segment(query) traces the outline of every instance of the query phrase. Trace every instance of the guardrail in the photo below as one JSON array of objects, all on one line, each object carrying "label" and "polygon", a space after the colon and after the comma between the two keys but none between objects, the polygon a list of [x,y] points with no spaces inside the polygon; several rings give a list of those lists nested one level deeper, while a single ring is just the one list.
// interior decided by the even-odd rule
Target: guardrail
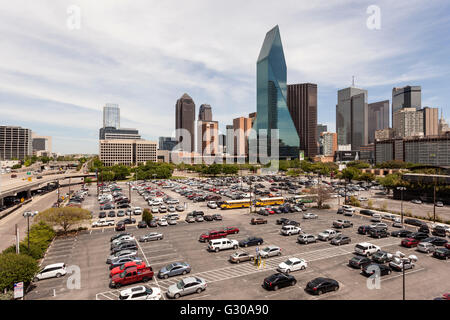
[{"label": "guardrail", "polygon": [[0,216],[0,220],[4,218],[10,214],[16,211],[22,207],[24,205],[32,201],[32,199],[28,199],[24,201],[24,202],[17,205],[15,207],[4,213],[1,213]]}]

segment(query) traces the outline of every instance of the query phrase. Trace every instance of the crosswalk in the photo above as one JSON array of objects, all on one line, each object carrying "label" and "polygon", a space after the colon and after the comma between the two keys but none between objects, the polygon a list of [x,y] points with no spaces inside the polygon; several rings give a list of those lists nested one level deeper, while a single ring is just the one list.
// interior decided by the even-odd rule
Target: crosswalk
[{"label": "crosswalk", "polygon": [[[222,268],[195,273],[190,275],[202,278],[208,283],[212,283],[227,280],[261,272],[265,272],[276,269],[280,263],[291,257],[296,257],[301,258],[309,262],[327,259],[353,253],[354,244],[348,244],[350,245],[339,246],[335,246],[328,248],[305,252],[300,252],[296,254],[286,255],[265,259],[262,266],[258,267],[252,262],[242,263]],[[186,276],[177,276],[167,279],[157,280],[157,284],[161,289],[162,291],[166,291],[170,286],[176,283]],[[385,238],[372,241],[373,244],[383,247],[398,244],[398,239]],[[118,297],[118,291],[111,291],[109,292],[97,294],[97,298],[102,300],[107,299],[111,300]]]}]

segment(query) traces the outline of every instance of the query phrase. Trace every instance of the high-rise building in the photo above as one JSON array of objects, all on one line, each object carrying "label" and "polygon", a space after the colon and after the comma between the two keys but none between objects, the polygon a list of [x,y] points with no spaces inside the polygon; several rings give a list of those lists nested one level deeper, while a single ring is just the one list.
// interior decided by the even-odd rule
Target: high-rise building
[{"label": "high-rise building", "polygon": [[234,153],[234,130],[233,125],[226,125],[226,137],[225,142],[226,140],[226,145],[225,150],[228,155],[233,155]]},{"label": "high-rise building", "polygon": [[99,140],[118,139],[127,139],[136,140],[141,139],[141,137],[137,129],[125,128],[103,127],[105,128],[100,128],[99,133]]},{"label": "high-rise building", "polygon": [[[277,136],[279,147],[278,153],[280,159],[290,159],[299,158],[299,151],[300,141],[293,121],[290,115],[287,105],[287,69],[280,34],[279,27],[277,25],[266,34],[257,62],[257,116],[255,122],[255,129],[260,141],[261,130],[267,130],[267,150],[262,150],[260,145],[257,151],[253,149],[251,153],[258,152],[261,156],[261,152],[271,157],[271,149],[272,129],[278,130]],[[256,145],[252,143],[252,148]]]},{"label": "high-rise building", "polygon": [[368,145],[368,113],[367,90],[365,90],[353,87],[349,87],[338,91],[338,103],[336,106],[336,126],[338,145],[351,145],[352,150],[359,151],[360,145]]},{"label": "high-rise building", "polygon": [[379,140],[383,140],[392,139],[394,136],[394,129],[390,128],[386,128],[384,129],[375,131],[375,141]]},{"label": "high-rise building", "polygon": [[328,132],[322,132],[321,135],[320,139],[322,148],[322,154],[325,156],[334,156],[334,153],[338,150],[337,139],[337,135],[336,133]]},{"label": "high-rise building", "polygon": [[322,132],[327,132],[328,130],[327,125],[321,124],[317,124],[317,140],[318,142]]},{"label": "high-rise building", "polygon": [[234,155],[241,156],[247,156],[249,151],[249,142],[248,140],[249,136],[249,132],[252,128],[252,118],[240,117],[233,120],[233,127],[234,133],[233,131],[234,151]]},{"label": "high-rise building", "polygon": [[293,84],[287,86],[287,103],[290,114],[296,128],[300,141],[300,149],[305,151],[305,156],[313,158],[312,157],[316,156],[318,151],[317,144],[318,139],[317,136],[317,84],[306,83],[302,84]]},{"label": "high-rise building", "polygon": [[119,104],[115,104],[107,103],[103,108],[103,127],[106,128],[106,127],[119,128],[120,126],[120,109],[118,105]]},{"label": "high-rise building", "polygon": [[32,156],[33,147],[32,146],[32,133],[31,129],[22,128],[17,126],[0,126],[0,160],[10,160],[15,159],[22,160],[28,157]]},{"label": "high-rise building", "polygon": [[202,104],[199,109],[199,115],[198,120],[205,121],[212,121],[212,110],[210,105],[206,104]]},{"label": "high-rise building", "polygon": [[163,150],[172,151],[177,144],[177,142],[176,138],[170,137],[159,137],[159,142],[158,146],[159,150]]},{"label": "high-rise building", "polygon": [[396,88],[394,87],[392,91],[392,120],[394,113],[404,108],[414,108],[417,110],[421,108],[421,86],[406,86],[404,87],[400,87]]},{"label": "high-rise building", "polygon": [[441,135],[445,134],[450,131],[450,128],[448,124],[445,120],[443,116],[443,112],[441,108],[441,117],[439,121],[438,134]]},{"label": "high-rise building", "polygon": [[395,132],[395,136],[399,138],[407,137],[420,136],[424,136],[424,127],[423,129],[424,122],[423,117],[424,113],[420,110],[416,110],[415,108],[404,108],[395,112],[393,116],[393,128]]},{"label": "high-rise building", "polygon": [[423,125],[424,135],[427,136],[435,136],[439,134],[439,125],[438,108],[433,108],[425,107],[421,110],[423,113],[423,119],[424,123]]},{"label": "high-rise building", "polygon": [[218,121],[202,121],[198,120],[197,123],[197,140],[198,138],[197,145],[197,152],[201,155],[215,155],[219,153],[219,148],[218,125]]},{"label": "high-rise building", "polygon": [[[189,95],[185,93],[181,98],[177,100],[176,105],[176,122],[175,127],[177,130],[176,135],[177,141],[181,142],[181,151],[189,152],[193,152],[195,149],[195,104],[193,100]],[[178,131],[183,128],[186,131],[183,133]]]},{"label": "high-rise building", "polygon": [[52,137],[48,136],[41,136],[37,135],[34,133],[32,133],[32,141],[33,155],[41,156],[43,155],[47,155],[47,156],[51,155],[52,151]]},{"label": "high-rise building", "polygon": [[368,104],[368,139],[369,145],[375,141],[375,131],[384,129],[389,128],[389,100],[380,101]]},{"label": "high-rise building", "polygon": [[148,162],[147,161],[157,162],[157,143],[152,141],[140,140],[118,139],[112,139],[110,140],[100,140],[99,153],[100,161],[106,166],[113,166],[117,164],[130,165],[135,165]]},{"label": "high-rise building", "polygon": [[226,135],[224,134],[219,134],[219,153],[225,153],[227,152],[226,147]]}]

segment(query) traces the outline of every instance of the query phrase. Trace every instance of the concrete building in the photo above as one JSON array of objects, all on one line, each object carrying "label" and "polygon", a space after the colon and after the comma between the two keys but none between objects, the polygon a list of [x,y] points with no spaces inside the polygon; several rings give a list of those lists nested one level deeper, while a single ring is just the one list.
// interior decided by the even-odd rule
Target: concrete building
[{"label": "concrete building", "polygon": [[107,103],[103,108],[103,126],[104,128],[109,127],[116,128],[120,128],[120,109],[118,105],[119,104],[115,104]]},{"label": "concrete building", "polygon": [[[193,100],[189,95],[185,93],[181,98],[177,100],[176,105],[175,117],[176,119],[175,127],[177,131],[176,134],[177,141],[181,142],[181,150],[188,152],[193,152],[195,149],[195,104]],[[178,131],[181,129],[184,129],[184,133]]]},{"label": "concrete building", "polygon": [[417,110],[421,109],[421,86],[407,86],[401,87],[393,88],[392,93],[392,120],[396,111],[406,108],[414,108]]},{"label": "concrete building", "polygon": [[28,129],[17,126],[0,126],[0,160],[10,160],[15,159],[22,160],[27,157],[31,157],[33,152],[32,137],[32,133],[31,129]]},{"label": "concrete building", "polygon": [[126,139],[137,140],[141,139],[141,137],[137,129],[127,128],[126,128],[125,128],[103,127],[105,128],[100,128],[99,133],[99,140],[120,139]]},{"label": "concrete building", "polygon": [[443,135],[447,133],[448,132],[450,132],[450,128],[448,124],[444,118],[443,116],[443,112],[441,109],[441,117],[439,121],[438,132],[439,135]]},{"label": "concrete building", "polygon": [[157,160],[158,162],[162,162],[169,163],[170,161],[170,151],[168,150],[157,150]]},{"label": "concrete building", "polygon": [[219,153],[226,153],[226,135],[224,134],[219,134]]},{"label": "concrete building", "polygon": [[372,164],[375,160],[375,146],[372,142],[372,144],[364,145],[360,147],[360,158],[358,158],[362,161],[364,161]]},{"label": "concrete building", "polygon": [[320,138],[320,143],[322,150],[322,154],[325,156],[334,156],[334,153],[338,150],[337,139],[337,135],[336,133],[328,132],[322,132]]},{"label": "concrete building", "polygon": [[199,109],[199,115],[198,120],[205,121],[212,121],[212,110],[210,105],[206,104],[202,104]]},{"label": "concrete building", "polygon": [[389,119],[390,115],[389,110],[389,100],[380,101],[368,104],[368,143],[370,144],[374,142],[375,138],[375,131],[384,129],[389,128]]},{"label": "concrete building", "polygon": [[438,108],[433,108],[425,107],[421,110],[423,113],[423,127],[424,135],[427,136],[434,136],[439,135],[439,125]]},{"label": "concrete building", "polygon": [[159,137],[159,142],[158,146],[159,150],[163,150],[172,151],[177,144],[178,143],[176,139],[177,138],[169,137]]},{"label": "concrete building", "polygon": [[385,128],[387,129],[377,130],[375,132],[375,140],[385,140],[394,138],[394,130],[391,128]]},{"label": "concrete building", "polygon": [[100,140],[99,154],[99,158],[105,166],[112,166],[117,164],[130,165],[135,165],[149,161],[157,162],[157,143],[152,141],[140,140],[118,139],[113,140]]},{"label": "concrete building", "polygon": [[338,91],[338,96],[336,108],[336,126],[338,145],[351,145],[351,150],[359,150],[360,146],[368,144],[368,113],[367,90],[365,90],[353,87],[349,87]]},{"label": "concrete building", "polygon": [[52,152],[52,137],[48,136],[40,136],[34,133],[32,133],[32,139],[33,155],[38,155],[36,156],[45,155],[50,155]]},{"label": "concrete building", "polygon": [[197,123],[197,153],[201,155],[216,155],[219,151],[219,146],[218,125],[218,121],[202,121],[198,120]]},{"label": "concrete building", "polygon": [[[233,120],[233,131],[234,129],[233,136],[233,145],[234,155],[239,156],[248,156],[249,148],[249,144],[248,139],[249,131],[252,127],[252,118],[240,117]],[[227,149],[229,147],[227,144]],[[228,138],[227,141],[228,143]]]},{"label": "concrete building", "polygon": [[317,124],[317,140],[318,142],[322,132],[328,132],[327,127],[327,125],[321,124]]},{"label": "concrete building", "polygon": [[300,149],[305,151],[305,157],[313,157],[318,154],[317,141],[318,141],[317,134],[317,85],[310,83],[305,83],[301,84],[293,84],[287,86],[287,105],[299,137],[300,141]]},{"label": "concrete building", "polygon": [[393,118],[393,128],[395,132],[395,136],[399,138],[407,137],[422,136],[424,135],[424,127],[423,129],[424,122],[423,118],[424,114],[421,110],[417,110],[414,108],[404,108],[395,112]]}]

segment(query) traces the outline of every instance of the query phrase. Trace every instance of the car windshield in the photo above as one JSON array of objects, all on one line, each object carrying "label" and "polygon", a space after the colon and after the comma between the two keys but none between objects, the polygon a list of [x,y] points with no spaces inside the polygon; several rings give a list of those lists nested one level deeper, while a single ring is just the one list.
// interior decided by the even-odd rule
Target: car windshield
[{"label": "car windshield", "polygon": [[181,281],[176,284],[178,285],[176,285],[178,289],[182,289],[183,288],[185,284],[184,283],[182,279]]},{"label": "car windshield", "polygon": [[262,250],[266,252],[270,251],[270,249],[271,248],[267,247]]},{"label": "car windshield", "polygon": [[287,260],[286,262],[285,260],[285,264],[289,266],[292,265],[293,262],[291,260]]},{"label": "car windshield", "polygon": [[123,271],[120,275],[120,278],[124,278],[126,275],[127,271]]}]

